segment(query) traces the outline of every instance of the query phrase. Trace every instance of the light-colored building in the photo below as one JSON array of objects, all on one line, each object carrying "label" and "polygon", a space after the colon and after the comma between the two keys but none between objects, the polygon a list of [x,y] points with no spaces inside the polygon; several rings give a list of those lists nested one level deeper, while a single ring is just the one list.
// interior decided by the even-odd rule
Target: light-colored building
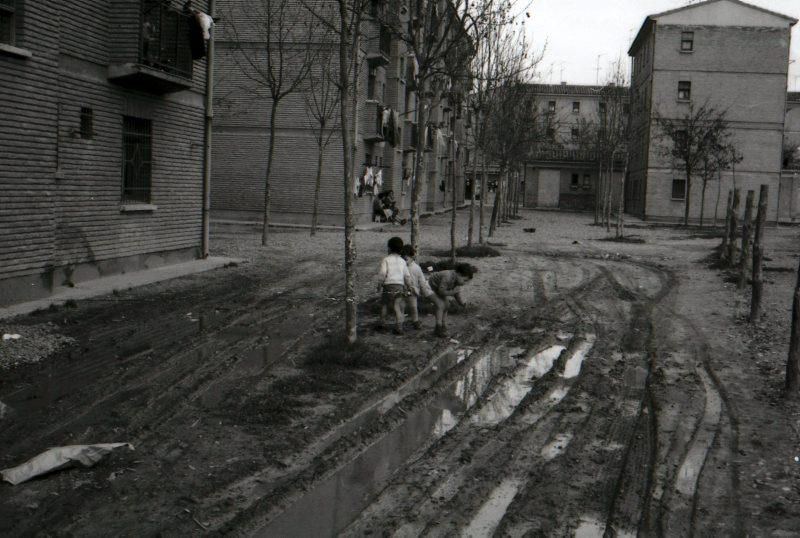
[{"label": "light-colored building", "polygon": [[[388,9],[401,9],[399,4],[376,0],[364,17],[361,43],[363,58],[357,106],[355,169],[358,178],[364,178],[368,168],[375,177],[380,170],[381,186],[359,185],[356,177],[347,184],[348,194],[354,196],[354,211],[357,223],[369,222],[373,215],[373,192],[393,190],[400,216],[408,217],[411,205],[411,182],[417,150],[415,143],[417,128],[417,91],[411,86],[414,63],[405,46],[385,24]],[[218,77],[215,93],[219,98],[215,111],[215,129],[211,200],[212,214],[215,220],[261,221],[264,207],[264,181],[270,132],[270,99],[265,89],[243,75],[241,58],[237,61],[242,34],[248,36],[242,47],[251,52],[263,46],[264,35],[250,5],[242,0],[218,0],[217,8],[224,16],[217,29]],[[271,223],[310,225],[313,206],[318,150],[304,94],[315,90],[304,83],[298,91],[287,96],[281,103],[275,126],[275,155],[271,175]],[[422,213],[442,211],[450,207],[454,185],[459,203],[464,199],[463,163],[466,156],[464,124],[458,93],[454,91],[432,108],[427,128],[429,144],[420,154],[426,161],[425,184],[420,207]],[[326,148],[319,200],[319,225],[342,226],[344,221],[343,196],[344,192],[341,132],[337,126]],[[338,50],[334,36],[311,43],[300,39],[288,42],[287,46],[302,50],[307,46],[334,51],[330,61],[338,62]],[[312,15],[298,3],[298,14],[312,22]],[[397,20],[407,22],[408,12],[397,12]],[[304,40],[311,34],[300,32]]]},{"label": "light-colored building", "polygon": [[[733,139],[743,158],[735,170],[736,186],[744,191],[757,190],[762,183],[770,186],[769,221],[778,219],[779,196],[788,197],[791,191],[781,187],[782,147],[786,114],[786,94],[791,28],[797,21],[793,18],[736,0],[710,0],[646,17],[629,51],[632,61],[630,175],[626,187],[626,211],[647,219],[676,221],[683,217],[686,200],[686,183],[683,170],[662,153],[665,142],[660,139],[655,117],[678,119],[684,117],[692,104],[697,108],[705,104],[724,111],[733,131]],[[713,215],[717,206],[717,192],[726,193],[733,185],[733,173],[725,172],[720,185],[709,186],[705,202],[705,216]],[[690,205],[690,219],[697,220],[700,214],[701,178],[693,178]],[[780,219],[794,218],[784,212]]]},{"label": "light-colored building", "polygon": [[[609,90],[627,93],[627,88],[589,85],[571,85],[564,83],[558,85],[532,84],[529,89],[535,94],[537,106],[537,127],[544,142],[535,144],[527,157],[523,178],[525,206],[531,207],[589,210],[595,207],[598,186],[599,170],[596,147],[596,129],[603,124],[609,103],[607,97]],[[617,183],[622,172],[623,165],[618,161],[614,175]],[[627,96],[623,99],[624,113],[628,114]]]}]

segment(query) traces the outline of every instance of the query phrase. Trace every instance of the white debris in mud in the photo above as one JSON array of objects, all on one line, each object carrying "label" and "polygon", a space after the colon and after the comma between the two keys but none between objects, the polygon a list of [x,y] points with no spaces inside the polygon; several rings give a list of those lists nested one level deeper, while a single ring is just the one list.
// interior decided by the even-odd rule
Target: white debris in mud
[{"label": "white debris in mud", "polygon": [[551,460],[562,454],[569,444],[572,438],[572,433],[559,433],[554,439],[554,440],[542,448],[541,455],[545,460]]},{"label": "white debris in mud", "polygon": [[506,478],[503,482],[492,491],[488,499],[475,516],[467,528],[463,530],[461,534],[462,538],[474,538],[487,536],[491,536],[501,521],[507,510],[517,493],[521,485],[521,481],[514,478]]},{"label": "white debris in mud", "polygon": [[[52,323],[34,325],[0,326],[0,331],[5,335],[0,345],[0,370],[6,370],[24,364],[37,363],[66,346],[76,342],[72,338],[59,334],[59,327]],[[18,335],[20,338],[5,338],[6,335]]]}]

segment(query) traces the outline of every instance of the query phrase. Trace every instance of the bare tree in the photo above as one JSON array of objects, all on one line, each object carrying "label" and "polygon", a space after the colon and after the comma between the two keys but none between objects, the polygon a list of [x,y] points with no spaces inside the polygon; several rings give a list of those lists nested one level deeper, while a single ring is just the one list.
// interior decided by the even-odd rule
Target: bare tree
[{"label": "bare tree", "polygon": [[298,4],[292,0],[232,0],[228,8],[228,20],[239,20],[233,13],[248,13],[247,23],[229,25],[233,39],[238,46],[233,58],[251,84],[250,89],[259,96],[265,96],[270,99],[269,140],[264,186],[262,246],[268,243],[268,229],[270,218],[270,180],[273,164],[277,119],[280,107],[285,98],[299,89],[306,78],[311,64],[309,54],[310,48],[302,44],[302,36],[309,34],[308,18],[303,16]]},{"label": "bare tree", "polygon": [[337,119],[340,95],[337,83],[337,74],[333,64],[334,60],[334,52],[331,46],[325,46],[314,55],[316,60],[309,72],[308,81],[308,87],[304,93],[304,97],[306,104],[306,113],[315,136],[318,152],[310,235],[315,235],[318,218],[319,197],[321,188],[321,179],[324,162],[324,153],[334,133],[339,127],[340,123]]},{"label": "bare tree", "polygon": [[688,226],[690,212],[692,180],[695,174],[702,170],[702,164],[707,155],[712,154],[719,141],[726,138],[725,134],[729,129],[729,125],[725,117],[725,113],[705,104],[697,108],[690,102],[688,111],[681,118],[667,118],[657,112],[655,118],[659,131],[655,137],[667,143],[662,146],[662,154],[666,157],[671,157],[675,165],[683,169],[686,180],[684,217],[684,225]]}]

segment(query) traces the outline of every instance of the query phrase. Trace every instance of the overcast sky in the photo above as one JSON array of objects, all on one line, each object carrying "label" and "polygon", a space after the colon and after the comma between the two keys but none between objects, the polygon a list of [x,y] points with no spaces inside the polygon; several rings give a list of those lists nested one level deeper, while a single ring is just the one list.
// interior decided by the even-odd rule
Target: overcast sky
[{"label": "overcast sky", "polygon": [[[575,84],[594,84],[597,80],[598,55],[602,55],[599,60],[600,70],[599,81],[603,82],[612,62],[622,55],[627,61],[627,51],[632,40],[636,35],[646,16],[686,5],[688,0],[532,0],[530,12],[531,17],[527,22],[528,32],[535,46],[540,49],[547,43],[545,55],[538,77],[542,82],[557,83],[562,80]],[[793,29],[792,36],[791,59],[797,61],[790,65],[789,90],[800,91],[800,22]],[[800,19],[800,0],[747,0],[751,4]]]}]

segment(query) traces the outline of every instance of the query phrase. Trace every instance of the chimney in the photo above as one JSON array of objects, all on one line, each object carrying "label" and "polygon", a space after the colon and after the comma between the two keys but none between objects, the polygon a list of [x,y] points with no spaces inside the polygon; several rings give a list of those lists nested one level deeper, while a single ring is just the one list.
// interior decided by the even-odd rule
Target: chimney
[{"label": "chimney", "polygon": [[567,84],[567,82],[565,81],[561,81],[561,83],[560,83],[562,86],[566,86]]}]

